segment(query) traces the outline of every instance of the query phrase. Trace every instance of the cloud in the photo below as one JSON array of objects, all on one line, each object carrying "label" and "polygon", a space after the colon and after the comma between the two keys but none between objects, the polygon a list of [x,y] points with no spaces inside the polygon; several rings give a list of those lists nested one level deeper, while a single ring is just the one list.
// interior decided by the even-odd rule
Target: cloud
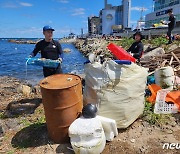
[{"label": "cloud", "polygon": [[137,7],[131,7],[131,11],[139,11],[144,10],[142,11],[147,11],[148,9],[144,7],[140,7],[136,6]]},{"label": "cloud", "polygon": [[22,6],[27,7],[29,7],[34,6],[30,3],[22,2],[18,3]]},{"label": "cloud", "polygon": [[75,16],[84,15],[85,13],[85,9],[83,8],[76,8],[78,9],[74,9],[72,14],[70,15]]},{"label": "cloud", "polygon": [[4,8],[18,8],[18,5],[16,3],[10,2],[5,2],[7,3],[3,3],[2,6]]},{"label": "cloud", "polygon": [[29,7],[33,6],[33,4],[24,2],[20,2],[16,3],[18,2],[12,2],[14,1],[11,2],[10,0],[9,2],[1,3],[1,7],[6,8],[16,8],[25,7]]},{"label": "cloud", "polygon": [[69,1],[67,0],[58,0],[58,2],[63,3],[69,3]]}]

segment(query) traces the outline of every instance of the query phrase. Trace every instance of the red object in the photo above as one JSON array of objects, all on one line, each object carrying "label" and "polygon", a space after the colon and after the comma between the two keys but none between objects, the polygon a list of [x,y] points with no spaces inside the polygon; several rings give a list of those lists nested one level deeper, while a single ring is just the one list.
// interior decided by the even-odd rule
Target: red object
[{"label": "red object", "polygon": [[120,47],[112,43],[110,43],[107,47],[113,54],[115,56],[120,60],[130,60],[130,61],[135,63],[136,61],[136,59],[130,55],[127,51]]},{"label": "red object", "polygon": [[157,93],[158,91],[162,89],[161,87],[155,84],[150,84],[152,85],[148,85],[149,90],[150,90],[152,95],[146,99],[150,102],[150,103],[155,104]]},{"label": "red object", "polygon": [[179,90],[177,91],[172,91],[167,94],[166,98],[166,102],[172,102],[178,106],[179,111],[180,113],[180,91]]}]

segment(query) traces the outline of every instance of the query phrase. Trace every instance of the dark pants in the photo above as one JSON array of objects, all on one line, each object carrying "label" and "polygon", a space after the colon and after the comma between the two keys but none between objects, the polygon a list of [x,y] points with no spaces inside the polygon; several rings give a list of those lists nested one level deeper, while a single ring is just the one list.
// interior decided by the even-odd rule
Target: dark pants
[{"label": "dark pants", "polygon": [[62,72],[61,66],[60,65],[56,68],[51,68],[43,67],[43,71],[44,77],[47,77],[51,75],[57,74],[61,74]]},{"label": "dark pants", "polygon": [[167,36],[169,37],[169,43],[172,43],[172,37],[171,36],[173,28],[168,28]]}]

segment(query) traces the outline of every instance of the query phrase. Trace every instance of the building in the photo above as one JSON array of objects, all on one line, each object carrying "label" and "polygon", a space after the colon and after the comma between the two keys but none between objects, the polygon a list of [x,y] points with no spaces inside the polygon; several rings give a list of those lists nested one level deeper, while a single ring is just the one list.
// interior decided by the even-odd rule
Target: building
[{"label": "building", "polygon": [[93,17],[88,17],[88,31],[89,35],[95,34],[99,34],[100,32],[100,18],[96,16],[91,16]]},{"label": "building", "polygon": [[156,23],[160,23],[161,20],[168,20],[169,16],[168,18],[167,11],[170,9],[172,9],[174,14],[176,18],[176,22],[179,23],[180,21],[180,0],[154,0],[154,12],[151,13],[146,15],[145,22],[145,26],[147,27],[151,27],[152,25]]},{"label": "building", "polygon": [[[108,4],[107,0],[104,0],[104,7],[99,13],[99,17],[95,17],[98,18],[99,18],[99,25],[97,26],[93,26],[95,27],[94,31],[97,32],[99,33],[97,34],[104,34],[109,35],[113,33],[116,33],[123,29],[131,27],[130,26],[130,14],[131,0],[122,0],[122,5],[117,6],[113,6],[110,4]],[[91,23],[92,23],[92,19],[90,18],[88,18],[88,28],[89,34],[92,34],[92,27],[93,27]]]}]

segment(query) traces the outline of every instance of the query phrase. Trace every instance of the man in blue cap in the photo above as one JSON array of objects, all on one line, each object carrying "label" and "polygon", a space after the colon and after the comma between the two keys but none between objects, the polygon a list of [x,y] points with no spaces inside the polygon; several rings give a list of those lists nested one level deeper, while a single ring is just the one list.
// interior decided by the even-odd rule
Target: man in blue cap
[{"label": "man in blue cap", "polygon": [[[35,57],[40,50],[41,52],[41,58],[44,58],[54,60],[59,60],[61,64],[62,60],[61,56],[63,52],[62,53],[62,48],[59,42],[54,40],[53,39],[53,31],[55,31],[52,27],[47,25],[43,27],[43,33],[45,37],[46,38],[42,40],[37,43],[33,51],[30,55],[29,57]],[[62,70],[60,64],[59,65],[57,68],[51,68],[43,67],[43,71],[44,77],[46,77],[54,74],[58,74],[62,73]]]}]

